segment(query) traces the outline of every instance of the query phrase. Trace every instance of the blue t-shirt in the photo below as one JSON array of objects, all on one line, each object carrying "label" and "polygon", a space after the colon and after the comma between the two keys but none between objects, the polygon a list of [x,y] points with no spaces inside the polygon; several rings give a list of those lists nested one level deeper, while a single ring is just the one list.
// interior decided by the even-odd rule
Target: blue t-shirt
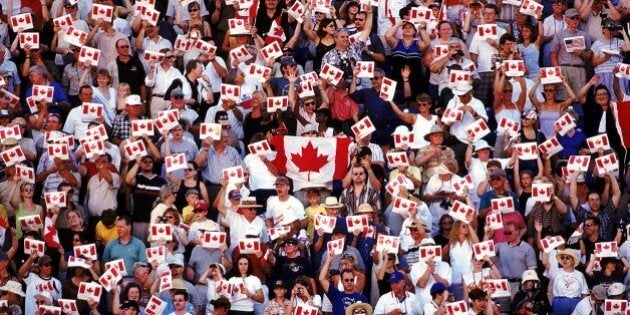
[{"label": "blue t-shirt", "polygon": [[354,303],[359,302],[369,303],[367,298],[363,295],[359,293],[353,293],[349,294],[339,291],[331,282],[328,292],[326,293],[333,306],[333,315],[345,315],[345,309],[350,305]]},{"label": "blue t-shirt", "polygon": [[580,131],[576,131],[572,137],[569,137],[567,133],[563,136],[557,136],[558,142],[562,145],[563,149],[558,155],[559,158],[567,158],[572,155],[579,155],[579,149],[586,146],[586,136]]}]

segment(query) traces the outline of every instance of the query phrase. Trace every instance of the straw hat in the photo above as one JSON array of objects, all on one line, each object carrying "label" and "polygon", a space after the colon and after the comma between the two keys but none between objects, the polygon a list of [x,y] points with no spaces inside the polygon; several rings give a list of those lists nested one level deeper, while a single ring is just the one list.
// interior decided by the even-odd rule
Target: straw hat
[{"label": "straw hat", "polygon": [[342,204],[338,203],[338,201],[336,197],[331,196],[326,198],[324,204],[321,205],[325,208],[342,208],[343,206]]},{"label": "straw hat", "polygon": [[4,286],[0,287],[0,291],[9,292],[13,293],[20,296],[25,297],[25,293],[22,290],[22,286],[21,284],[17,282],[12,280],[8,280],[6,284]]}]

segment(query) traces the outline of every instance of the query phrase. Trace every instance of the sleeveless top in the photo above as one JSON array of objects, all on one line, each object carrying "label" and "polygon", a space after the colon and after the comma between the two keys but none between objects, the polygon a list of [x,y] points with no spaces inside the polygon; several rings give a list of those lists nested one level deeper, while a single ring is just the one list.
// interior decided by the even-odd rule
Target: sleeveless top
[{"label": "sleeveless top", "polygon": [[539,114],[540,129],[547,138],[553,137],[555,133],[555,127],[554,122],[560,118],[560,113],[556,110],[541,110]]},{"label": "sleeveless top", "polygon": [[521,123],[521,112],[516,108],[506,108],[504,107],[501,111],[495,114],[496,119],[497,123],[500,121],[501,117],[504,117],[510,119],[519,123]]},{"label": "sleeveless top", "polygon": [[518,49],[522,54],[523,61],[529,70],[529,74],[526,75],[527,78],[534,80],[538,77],[539,66],[538,59],[539,61],[540,52],[532,42],[526,48],[522,43],[517,45]]},{"label": "sleeveless top", "polygon": [[[190,189],[198,189],[196,190],[200,192],[200,181],[196,181],[198,182],[192,187],[185,186],[185,182],[183,181],[182,181],[176,195],[176,199],[174,204],[180,213],[182,212],[183,208],[187,206],[188,205],[186,199],[185,200],[185,195],[189,188]],[[201,199],[201,195],[199,195],[200,200]]]},{"label": "sleeveless top", "polygon": [[315,57],[313,61],[313,67],[314,71],[319,72],[321,69],[321,63],[324,55],[335,47],[335,43],[334,42],[330,45],[326,45],[320,40],[315,49],[316,51]]}]

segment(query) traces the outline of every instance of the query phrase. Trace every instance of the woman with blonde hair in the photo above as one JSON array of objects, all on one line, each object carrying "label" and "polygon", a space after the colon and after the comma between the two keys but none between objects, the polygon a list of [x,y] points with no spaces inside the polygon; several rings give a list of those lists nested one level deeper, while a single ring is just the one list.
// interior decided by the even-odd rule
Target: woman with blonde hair
[{"label": "woman with blonde hair", "polygon": [[159,196],[154,203],[154,207],[151,213],[149,222],[152,224],[157,222],[159,218],[163,216],[165,211],[170,208],[175,207],[176,195],[176,190],[175,186],[167,184],[162,186],[160,190]]},{"label": "woman with blonde hair", "polygon": [[39,215],[43,221],[43,206],[33,203],[34,185],[26,182],[20,185],[20,202],[18,206],[17,211],[15,215],[16,221],[16,225],[17,237],[21,238],[23,233],[21,223],[20,225],[19,219],[20,217],[34,215]]},{"label": "woman with blonde hair", "polygon": [[449,258],[452,272],[452,281],[450,286],[455,297],[455,300],[461,300],[464,296],[464,286],[463,281],[464,271],[469,270],[473,270],[473,244],[480,242],[476,233],[476,232],[470,224],[458,220],[454,222],[451,232],[449,243],[443,248],[443,259]]}]

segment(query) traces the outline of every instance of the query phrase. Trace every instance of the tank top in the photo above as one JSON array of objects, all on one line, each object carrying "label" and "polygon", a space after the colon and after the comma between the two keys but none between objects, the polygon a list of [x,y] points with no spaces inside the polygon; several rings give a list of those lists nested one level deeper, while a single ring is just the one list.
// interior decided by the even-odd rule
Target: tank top
[{"label": "tank top", "polygon": [[185,195],[189,188],[190,189],[198,189],[196,190],[200,192],[200,181],[196,181],[198,182],[192,187],[185,186],[184,181],[182,181],[180,185],[178,192],[177,190],[175,205],[180,213],[181,213],[182,209],[188,205],[186,199],[185,200]]},{"label": "tank top", "polygon": [[313,61],[313,67],[314,71],[319,72],[321,69],[321,63],[324,55],[335,47],[335,43],[334,42],[330,45],[326,45],[320,40],[316,47],[316,51],[315,58]]},{"label": "tank top", "polygon": [[539,114],[540,129],[547,138],[553,137],[555,133],[555,127],[554,122],[560,118],[560,113],[556,110],[541,110]]},{"label": "tank top", "polygon": [[523,60],[525,64],[529,70],[529,74],[527,76],[528,79],[536,80],[538,74],[539,68],[539,60],[540,52],[534,44],[530,43],[526,48],[523,44],[517,44],[518,49],[522,54]]},{"label": "tank top", "polygon": [[521,112],[516,108],[505,108],[505,106],[502,110],[495,115],[497,123],[501,120],[501,117],[504,117],[510,119],[519,123],[520,125],[521,119]]}]

